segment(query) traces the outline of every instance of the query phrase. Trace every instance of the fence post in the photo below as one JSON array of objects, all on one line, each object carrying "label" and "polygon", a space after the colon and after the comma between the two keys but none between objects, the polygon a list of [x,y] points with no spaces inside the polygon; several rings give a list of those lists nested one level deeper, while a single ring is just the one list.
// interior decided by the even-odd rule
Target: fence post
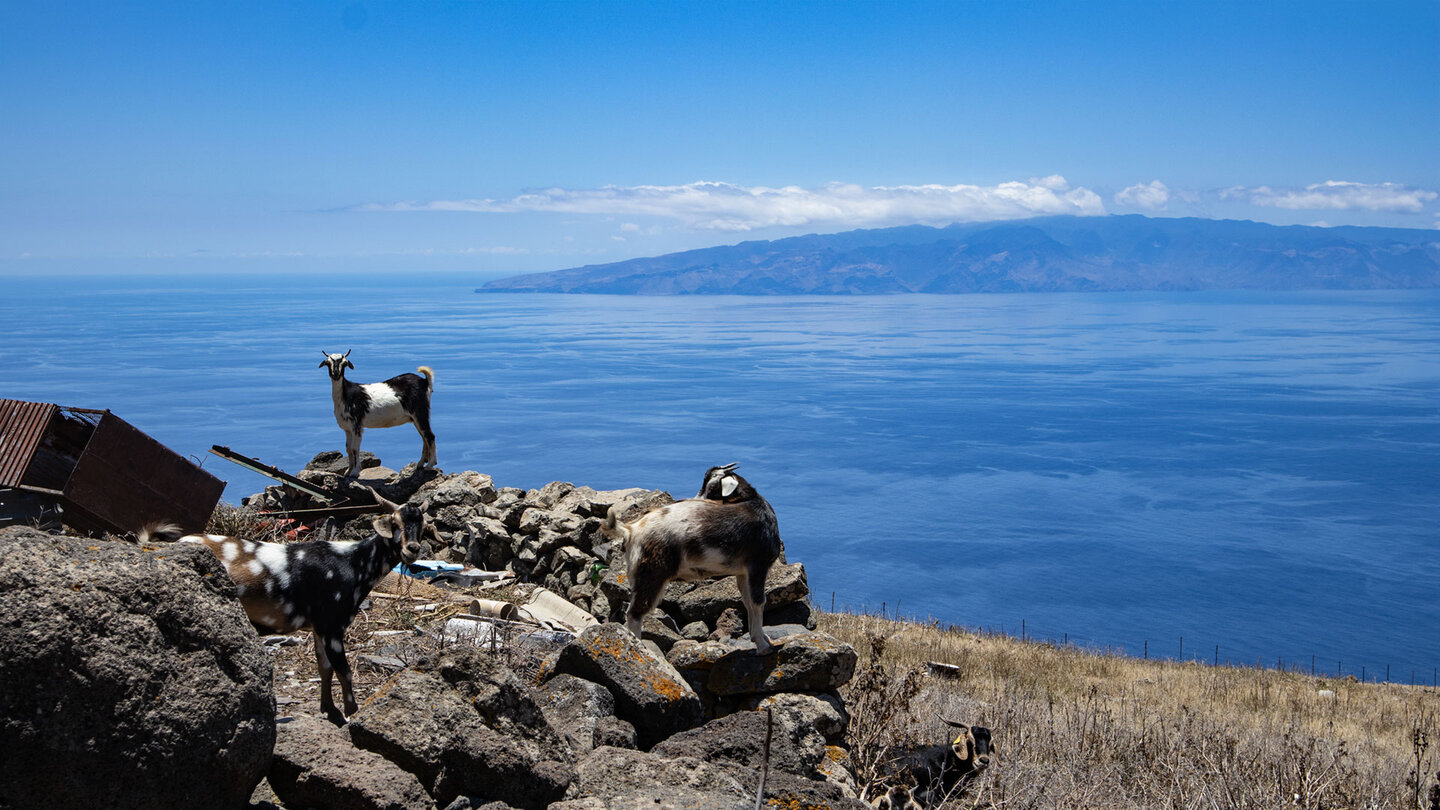
[{"label": "fence post", "polygon": [[1218,667],[1218,657],[1219,645],[1217,644],[1215,648],[1214,663],[1212,665]]}]

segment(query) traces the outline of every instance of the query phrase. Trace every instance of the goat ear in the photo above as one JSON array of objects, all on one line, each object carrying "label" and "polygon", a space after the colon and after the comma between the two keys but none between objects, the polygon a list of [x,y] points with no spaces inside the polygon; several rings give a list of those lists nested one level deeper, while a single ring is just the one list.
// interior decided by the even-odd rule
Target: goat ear
[{"label": "goat ear", "polygon": [[391,514],[385,514],[377,517],[373,520],[372,525],[376,533],[382,537],[388,539],[393,539],[395,531],[395,522]]},{"label": "goat ear", "polygon": [[352,362],[346,360],[343,367],[353,370],[355,367]]},{"label": "goat ear", "polygon": [[738,482],[736,478],[732,476],[725,476],[721,482],[721,497],[728,497],[734,493],[738,487]]},{"label": "goat ear", "polygon": [[327,359],[322,361],[318,366],[320,368],[325,368],[329,363],[328,356]]}]

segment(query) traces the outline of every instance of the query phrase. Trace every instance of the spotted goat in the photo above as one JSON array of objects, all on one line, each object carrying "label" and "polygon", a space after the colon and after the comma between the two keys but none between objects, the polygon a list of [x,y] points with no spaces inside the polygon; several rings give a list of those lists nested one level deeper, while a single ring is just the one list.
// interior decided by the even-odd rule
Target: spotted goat
[{"label": "spotted goat", "polygon": [[419,467],[436,466],[437,458],[434,434],[430,426],[430,407],[434,384],[434,371],[427,366],[417,367],[419,374],[405,373],[379,383],[359,384],[345,378],[345,369],[355,369],[348,350],[343,355],[322,352],[326,357],[318,366],[326,369],[332,382],[332,397],[335,419],[345,434],[350,477],[358,475],[360,467],[359,451],[364,429],[393,427],[409,423],[414,425],[422,437],[422,452]]},{"label": "spotted goat", "polygon": [[746,611],[749,632],[759,654],[769,653],[771,646],[763,631],[763,612],[766,600],[765,587],[767,573],[783,549],[775,514],[769,503],[729,464],[707,470],[698,497],[661,506],[629,522],[619,521],[620,503],[610,507],[601,531],[609,540],[622,542],[632,594],[627,610],[626,626],[635,637],[640,638],[643,619],[657,604],[668,581],[675,580],[689,581],[734,573]]},{"label": "spotted goat", "polygon": [[[237,595],[250,621],[263,630],[285,633],[311,628],[321,683],[321,712],[338,724],[357,710],[343,636],[373,586],[399,563],[417,560],[425,537],[434,537],[434,529],[425,516],[427,504],[402,506],[380,499],[386,511],[372,520],[373,534],[361,541],[264,542],[219,535],[184,535],[177,527],[167,524],[149,527],[140,533],[141,541],[177,541],[203,544],[220,559],[235,584]],[[332,696],[332,675],[339,675],[345,714],[337,712]]]}]

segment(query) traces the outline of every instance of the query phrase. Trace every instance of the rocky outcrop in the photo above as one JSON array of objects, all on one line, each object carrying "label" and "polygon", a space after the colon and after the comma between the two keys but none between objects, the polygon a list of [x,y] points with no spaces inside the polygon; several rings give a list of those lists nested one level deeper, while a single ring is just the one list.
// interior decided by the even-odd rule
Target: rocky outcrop
[{"label": "rocky outcrop", "polygon": [[[543,586],[604,621],[620,621],[630,594],[617,549],[599,533],[602,520],[613,505],[626,520],[674,499],[666,492],[634,488],[604,491],[557,481],[533,490],[497,486],[490,476],[472,471],[449,475],[408,465],[399,473],[384,469],[368,451],[361,451],[361,482],[342,478],[349,462],[338,450],[319,453],[297,477],[338,492],[364,499],[366,486],[395,502],[424,503],[441,539],[440,547],[424,549],[426,555],[490,570],[508,569],[525,581]],[[681,638],[702,639],[712,633],[726,609],[744,610],[733,576],[710,581],[668,584],[659,607],[648,616],[644,635],[665,651]],[[815,629],[804,565],[786,563],[783,555],[767,577],[766,625],[793,624]],[[275,486],[245,500],[248,505],[264,510],[313,508],[322,505],[293,488]],[[361,521],[352,521],[351,527],[337,527],[343,537],[367,531]]]},{"label": "rocky outcrop", "polygon": [[436,806],[415,776],[377,754],[356,748],[351,742],[347,733],[321,718],[301,716],[278,725],[273,763],[267,779],[276,796],[291,808],[317,807],[332,810],[435,810]]},{"label": "rocky outcrop", "polygon": [[610,691],[599,684],[567,674],[559,674],[547,681],[542,687],[539,698],[542,709],[553,728],[563,736],[577,754],[583,754],[603,745],[632,748],[636,746],[636,733],[632,724],[615,717],[615,700]]},{"label": "rocky outcrop", "polygon": [[[33,605],[3,603],[9,644],[44,665],[13,682],[49,677],[63,687],[4,692],[5,729],[31,746],[6,759],[3,779],[18,779],[17,789],[40,790],[25,774],[54,774],[53,761],[66,763],[75,789],[43,792],[46,807],[81,800],[88,806],[240,806],[269,768],[254,807],[503,808],[754,807],[760,769],[768,766],[765,796],[772,806],[855,806],[842,746],[848,716],[835,691],[855,670],[854,650],[813,629],[805,568],[781,559],[767,577],[767,631],[776,647],[762,657],[743,633],[742,603],[732,577],[697,583],[670,583],[638,640],[617,623],[629,597],[618,550],[598,530],[612,506],[630,518],[673,499],[665,493],[635,489],[599,491],[558,481],[534,490],[499,487],[485,474],[385,469],[363,452],[361,481],[345,480],[346,459],[333,451],[318,455],[299,477],[342,493],[373,485],[387,499],[426,505],[440,543],[426,554],[514,574],[529,611],[554,618],[560,609],[535,597],[561,595],[602,622],[559,602],[571,632],[495,632],[506,642],[475,646],[453,637],[411,656],[397,640],[379,648],[389,676],[340,730],[315,717],[290,718],[275,732],[269,662],[244,618],[219,562],[203,547],[178,544],[145,553],[130,546],[37,535],[4,556],[0,600],[45,584],[48,610],[67,618],[33,640],[20,631],[53,627]],[[145,715],[141,727],[172,732],[181,750],[167,752],[160,741],[130,753],[100,744],[112,722],[125,730],[127,742],[142,737],[117,717],[125,710]],[[290,509],[315,506],[304,493],[274,486],[248,500],[255,508]],[[24,719],[64,711],[60,744],[41,740]],[[368,532],[369,519],[324,528],[340,539]],[[204,774],[203,787],[175,777],[192,772]],[[187,674],[193,695],[175,684]]]},{"label": "rocky outcrop", "polygon": [[574,752],[548,723],[531,690],[499,660],[470,648],[445,651],[438,659],[400,672],[349,721],[350,738],[361,748],[376,752],[414,774],[442,807],[462,796],[485,801],[498,800],[520,808],[540,808],[559,798],[573,778]]},{"label": "rocky outcrop", "polygon": [[51,535],[24,528],[0,529],[0,763],[0,804],[7,807],[176,808],[243,806],[269,766],[275,733],[271,662],[242,611],[221,564],[204,546],[178,545],[147,551],[126,543]]},{"label": "rocky outcrop", "polygon": [[[643,752],[604,747],[598,748],[578,764],[576,778],[567,791],[565,801],[552,805],[552,810],[631,810],[638,807],[734,810],[750,810],[756,806],[755,794],[759,786],[760,770],[728,760],[708,761],[690,756],[667,756],[655,751]],[[764,807],[833,808],[837,810],[869,810],[869,805],[856,799],[841,786],[827,781],[810,779],[772,768],[766,775]]]},{"label": "rocky outcrop", "polygon": [[672,665],[634,638],[624,627],[616,624],[605,624],[586,629],[575,642],[565,647],[545,664],[540,677],[547,679],[567,674],[600,684],[614,695],[617,716],[636,727],[638,745],[645,749],[678,732],[694,727],[702,719],[702,706],[698,697]]}]

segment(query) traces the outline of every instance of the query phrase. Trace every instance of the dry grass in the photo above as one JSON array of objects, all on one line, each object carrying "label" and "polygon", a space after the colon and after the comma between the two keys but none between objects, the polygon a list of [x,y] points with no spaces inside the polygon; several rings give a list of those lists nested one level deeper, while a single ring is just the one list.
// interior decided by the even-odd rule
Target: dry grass
[{"label": "dry grass", "polygon": [[[1275,671],[1136,659],[866,616],[822,613],[820,629],[854,645],[864,657],[874,637],[886,640],[878,665],[889,671],[888,684],[902,683],[907,673],[925,673],[929,660],[957,665],[960,673],[953,679],[926,675],[915,700],[892,708],[877,730],[877,718],[861,712],[852,731],[858,763],[875,754],[864,746],[913,737],[940,743],[948,738],[937,714],[993,728],[1000,766],[963,796],[950,799],[944,807],[1049,808],[1431,808],[1431,787],[1440,802],[1440,753],[1422,738],[1439,741],[1440,696],[1433,689],[1311,677]],[[868,685],[858,676],[846,701],[858,705]]]}]

